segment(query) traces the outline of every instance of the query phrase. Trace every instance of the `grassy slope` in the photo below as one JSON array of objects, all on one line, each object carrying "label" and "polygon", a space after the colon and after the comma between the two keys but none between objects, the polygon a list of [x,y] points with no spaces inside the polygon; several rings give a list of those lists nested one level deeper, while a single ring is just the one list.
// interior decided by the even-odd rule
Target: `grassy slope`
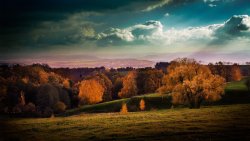
[{"label": "grassy slope", "polygon": [[[46,119],[1,119],[0,122],[2,126],[0,126],[1,132],[5,136],[0,136],[8,139],[19,140],[66,140],[64,141],[73,140],[146,140],[174,140],[179,141],[200,140],[204,141],[225,140],[250,140],[250,104],[243,104],[241,105],[213,106],[203,107],[200,109],[194,109],[182,108],[163,110],[157,110],[142,112],[134,112],[123,115],[116,113],[83,114],[75,116],[50,118]],[[3,124],[7,125],[9,126],[3,126]]]},{"label": "grassy slope", "polygon": [[[78,114],[82,112],[92,113],[101,112],[119,112],[120,108],[123,103],[127,103],[129,111],[138,111],[139,105],[139,101],[144,98],[146,105],[146,110],[157,109],[164,109],[169,108],[172,106],[171,101],[171,97],[167,96],[169,95],[164,95],[158,94],[154,93],[156,94],[150,94],[138,96],[130,98],[122,99],[98,104],[82,106],[82,107],[75,109],[69,110],[64,114],[62,115],[73,115]],[[214,103],[202,103],[205,105],[219,105],[245,103],[250,103],[250,94],[248,94],[247,88],[244,83],[244,79],[240,81],[231,82],[227,83],[225,90],[225,94],[222,100],[219,101]]]},{"label": "grassy slope", "polygon": [[75,109],[69,110],[64,114],[62,115],[73,115],[78,114],[82,112],[92,113],[101,112],[119,112],[121,107],[123,103],[126,103],[129,111],[138,111],[139,109],[139,103],[141,99],[144,99],[146,104],[146,110],[159,109],[163,109],[170,108],[172,104],[171,105],[171,100],[169,96],[165,95],[157,94],[146,94],[148,95],[134,96],[136,97],[121,99],[112,101],[98,104],[82,106],[82,107]]}]

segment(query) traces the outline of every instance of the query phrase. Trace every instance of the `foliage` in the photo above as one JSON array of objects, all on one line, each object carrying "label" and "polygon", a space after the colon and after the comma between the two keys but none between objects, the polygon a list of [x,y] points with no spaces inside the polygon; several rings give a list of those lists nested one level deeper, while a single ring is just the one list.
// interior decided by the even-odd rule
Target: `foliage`
[{"label": "foliage", "polygon": [[140,94],[152,93],[156,91],[161,85],[163,75],[164,75],[162,71],[163,70],[147,69],[141,70],[143,69],[137,71],[137,76],[136,80],[137,84],[138,92]]},{"label": "foliage", "polygon": [[97,81],[93,79],[88,79],[90,80],[84,80],[80,83],[79,90],[79,94],[80,104],[92,104],[100,102],[104,99],[102,99],[104,93],[104,89],[102,85]]},{"label": "foliage", "polygon": [[58,114],[58,113],[62,113],[65,112],[66,108],[66,105],[62,102],[61,101],[57,102],[54,106],[53,111],[54,109],[54,112]]},{"label": "foliage", "polygon": [[72,87],[69,79],[64,79],[63,82],[63,87],[68,89]]},{"label": "foliage", "polygon": [[127,104],[125,103],[123,103],[120,111],[121,114],[127,114],[128,113]]},{"label": "foliage", "polygon": [[140,110],[143,111],[145,110],[145,103],[144,99],[141,99],[140,102]]},{"label": "foliage", "polygon": [[242,76],[240,68],[238,64],[234,64],[232,67],[231,72],[232,76],[232,80],[234,81],[238,81],[241,80]]},{"label": "foliage", "polygon": [[137,75],[135,71],[132,71],[130,72],[124,77],[122,81],[123,85],[123,87],[119,93],[118,94],[119,97],[122,98],[126,98],[131,97],[137,95],[138,89],[137,90],[136,79]]},{"label": "foliage", "polygon": [[203,65],[200,65],[199,63],[192,59],[182,58],[183,59],[178,59],[171,62],[170,66],[168,68],[168,74],[164,76],[163,81],[164,85],[160,88],[159,87],[159,92],[164,93],[168,93],[172,92],[173,103],[176,104],[182,104],[188,102],[191,109],[192,108],[199,108],[201,103],[203,100],[210,101],[214,101],[219,100],[224,92],[224,88],[225,82],[224,78],[221,77],[217,75],[213,75],[209,69],[209,68]]},{"label": "foliage", "polygon": [[98,73],[94,74],[91,78],[95,80],[101,84],[104,89],[104,91],[103,98],[102,96],[103,101],[110,101],[112,98],[112,89],[113,85],[110,79],[103,73]]},{"label": "foliage", "polygon": [[36,101],[37,105],[39,109],[39,110],[43,111],[44,109],[48,107],[53,108],[54,105],[58,102],[60,98],[59,99],[59,94],[57,88],[50,84],[47,84],[43,85],[39,88]]}]

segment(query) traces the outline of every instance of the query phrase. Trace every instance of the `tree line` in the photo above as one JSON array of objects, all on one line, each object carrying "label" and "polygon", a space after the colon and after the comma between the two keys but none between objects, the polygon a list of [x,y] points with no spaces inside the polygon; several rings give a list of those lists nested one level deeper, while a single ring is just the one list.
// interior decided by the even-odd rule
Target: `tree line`
[{"label": "tree line", "polygon": [[[30,116],[48,117],[54,114],[61,113],[68,109],[75,108],[82,105],[93,104],[123,98],[127,98],[138,95],[157,92],[171,95],[173,105],[187,103],[192,108],[199,108],[202,101],[213,101],[218,100],[222,97],[224,90],[225,82],[234,80],[237,81],[241,79],[242,75],[242,70],[239,64],[225,65],[221,62],[213,64],[203,65],[193,59],[184,58],[180,58],[164,64],[168,66],[164,70],[159,67],[153,68],[142,68],[136,69],[132,68],[114,69],[97,68],[73,69],[75,71],[65,71],[70,69],[59,68],[55,69],[51,68],[47,65],[35,64],[26,66],[16,65],[1,65],[0,76],[0,112],[13,115]],[[69,73],[77,71],[84,72],[77,77],[77,79],[72,79],[73,74]],[[246,80],[246,85],[250,85],[250,81]]]}]

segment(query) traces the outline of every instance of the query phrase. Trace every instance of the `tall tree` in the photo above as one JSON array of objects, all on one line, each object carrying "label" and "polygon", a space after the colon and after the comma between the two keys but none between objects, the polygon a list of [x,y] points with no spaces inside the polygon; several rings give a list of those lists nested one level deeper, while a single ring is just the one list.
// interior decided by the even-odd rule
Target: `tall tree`
[{"label": "tall tree", "polygon": [[171,62],[171,64],[168,68],[168,74],[164,76],[163,81],[164,85],[158,90],[162,93],[172,93],[172,102],[176,104],[181,103],[181,104],[185,103],[189,103],[190,108],[199,108],[202,101],[206,100],[208,101],[212,101],[219,100],[224,92],[225,79],[217,75],[213,75],[207,66],[201,65],[193,59],[181,58],[182,59],[177,59]]},{"label": "tall tree", "polygon": [[126,98],[131,97],[137,95],[138,89],[137,90],[136,79],[137,75],[135,71],[132,71],[130,72],[124,77],[122,81],[123,85],[123,87],[119,93],[118,94],[119,97],[122,98]]},{"label": "tall tree", "polygon": [[104,89],[102,85],[97,81],[93,79],[88,79],[90,80],[84,80],[80,83],[79,90],[79,94],[80,104],[94,104],[102,101],[103,100],[102,98],[104,93]]},{"label": "tall tree", "polygon": [[233,64],[232,69],[231,67],[231,72],[232,80],[237,81],[241,80],[242,77],[241,70],[238,64]]}]

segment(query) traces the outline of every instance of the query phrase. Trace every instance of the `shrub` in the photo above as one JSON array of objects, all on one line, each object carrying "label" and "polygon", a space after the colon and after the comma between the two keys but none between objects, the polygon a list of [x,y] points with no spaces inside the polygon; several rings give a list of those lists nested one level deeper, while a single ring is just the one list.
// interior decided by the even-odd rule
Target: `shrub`
[{"label": "shrub", "polygon": [[143,111],[145,110],[145,103],[144,99],[141,99],[140,102],[140,110]]},{"label": "shrub", "polygon": [[127,114],[128,112],[127,106],[125,102],[122,106],[121,110],[120,111],[121,114]]},{"label": "shrub", "polygon": [[54,106],[54,112],[57,113],[61,113],[65,112],[66,108],[66,105],[62,102],[61,101],[57,102]]}]

